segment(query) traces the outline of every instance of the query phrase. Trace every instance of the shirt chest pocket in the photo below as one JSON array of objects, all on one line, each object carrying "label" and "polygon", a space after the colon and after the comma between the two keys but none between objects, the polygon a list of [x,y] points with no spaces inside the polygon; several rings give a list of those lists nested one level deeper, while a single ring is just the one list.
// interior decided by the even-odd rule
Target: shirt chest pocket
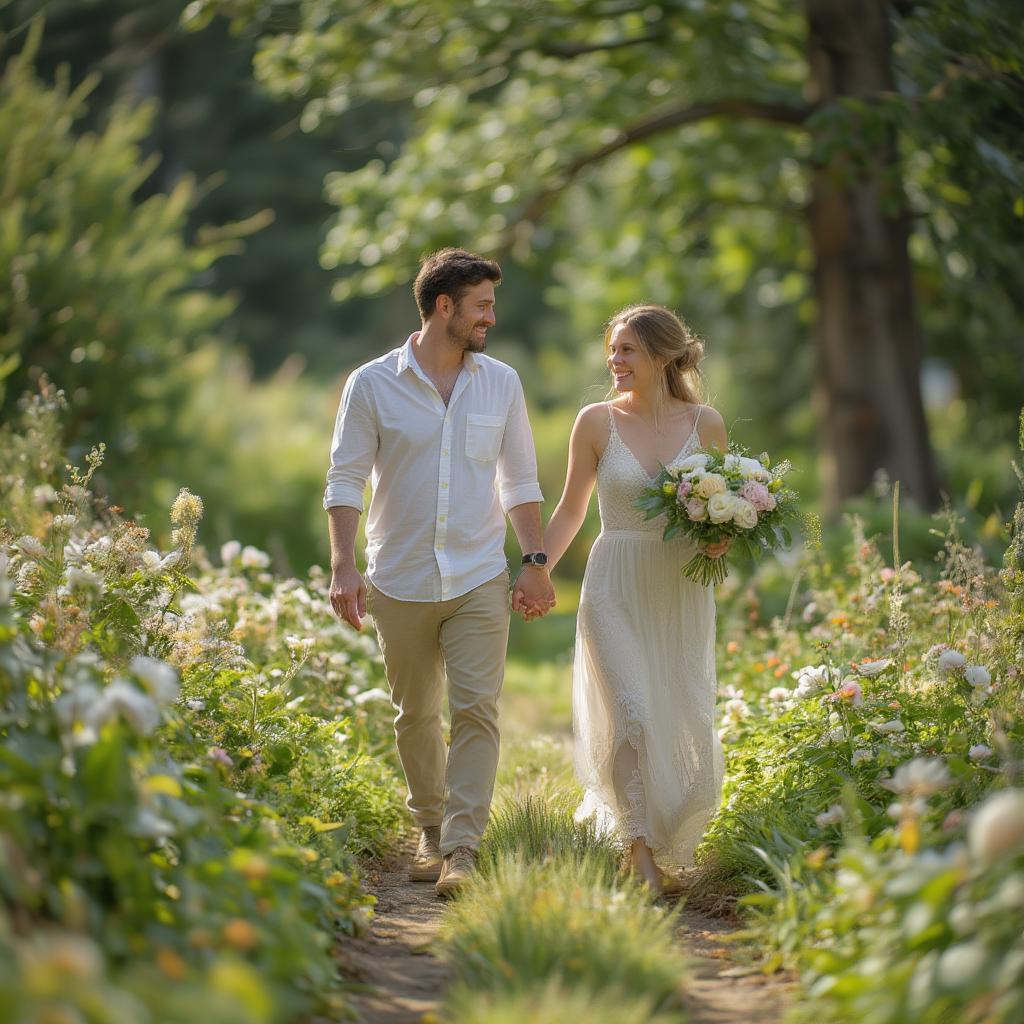
[{"label": "shirt chest pocket", "polygon": [[491,462],[497,459],[500,451],[505,422],[503,417],[475,414],[467,414],[466,455],[470,458],[478,461]]}]

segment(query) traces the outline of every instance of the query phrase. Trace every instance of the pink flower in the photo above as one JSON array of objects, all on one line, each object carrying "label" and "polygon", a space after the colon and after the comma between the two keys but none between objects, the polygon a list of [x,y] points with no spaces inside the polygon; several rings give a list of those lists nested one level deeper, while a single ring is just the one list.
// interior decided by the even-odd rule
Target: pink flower
[{"label": "pink flower", "polygon": [[776,505],[776,500],[763,483],[755,480],[748,480],[739,491],[739,495],[747,501],[759,512],[773,510]]},{"label": "pink flower", "polygon": [[836,699],[848,701],[854,706],[859,706],[863,703],[862,690],[860,684],[854,680],[848,679],[836,690],[834,695]]},{"label": "pink flower", "polygon": [[687,515],[692,521],[699,522],[704,521],[707,517],[707,511],[706,504],[698,498],[692,498],[685,503],[685,510]]},{"label": "pink flower", "polygon": [[213,762],[229,767],[233,766],[233,761],[226,751],[222,747],[211,746],[208,751],[208,755]]},{"label": "pink flower", "polygon": [[896,576],[895,570],[889,567],[885,567],[880,570],[879,575],[883,582],[889,582]]},{"label": "pink flower", "polygon": [[688,480],[681,480],[678,486],[677,492],[677,499],[680,504],[684,504],[692,491],[692,483]]}]

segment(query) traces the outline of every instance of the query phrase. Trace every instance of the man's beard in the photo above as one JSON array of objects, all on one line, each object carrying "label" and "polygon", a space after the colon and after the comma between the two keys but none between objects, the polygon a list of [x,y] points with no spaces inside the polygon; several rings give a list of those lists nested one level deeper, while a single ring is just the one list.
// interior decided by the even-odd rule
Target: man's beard
[{"label": "man's beard", "polygon": [[474,332],[478,324],[460,320],[456,322],[449,322],[446,327],[446,335],[449,342],[463,351],[480,352],[486,348],[486,333],[481,337],[476,337]]}]

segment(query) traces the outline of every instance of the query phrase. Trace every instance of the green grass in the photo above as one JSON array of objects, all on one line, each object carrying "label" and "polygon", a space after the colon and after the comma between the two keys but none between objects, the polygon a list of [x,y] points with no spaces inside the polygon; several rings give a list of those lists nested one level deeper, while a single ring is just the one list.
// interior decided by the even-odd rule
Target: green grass
[{"label": "green grass", "polygon": [[570,990],[584,990],[593,995],[604,993],[615,999],[646,999],[656,1011],[679,1009],[685,963],[673,943],[675,915],[651,905],[631,881],[609,879],[608,863],[603,851],[592,851],[582,856],[557,857],[544,861],[530,861],[522,854],[501,854],[489,869],[478,874],[447,913],[442,932],[442,948],[453,970],[455,987],[494,993],[532,994],[555,982]]},{"label": "green grass", "polygon": [[594,881],[601,880],[610,887],[614,884],[621,855],[618,845],[609,837],[599,835],[591,823],[576,823],[573,819],[573,810],[577,802],[575,793],[560,790],[557,794],[546,799],[535,794],[507,798],[492,816],[480,848],[480,865],[485,874],[490,874],[509,858],[521,857],[529,863],[544,863],[556,861],[560,864],[585,863],[595,872]]},{"label": "green grass", "polygon": [[459,1024],[562,1024],[573,1020],[590,1024],[680,1024],[685,1018],[678,1012],[655,1012],[652,999],[635,996],[617,997],[606,992],[568,991],[555,981],[543,987],[526,992],[508,993],[485,993],[466,988],[454,990],[448,1000],[448,1019]]}]

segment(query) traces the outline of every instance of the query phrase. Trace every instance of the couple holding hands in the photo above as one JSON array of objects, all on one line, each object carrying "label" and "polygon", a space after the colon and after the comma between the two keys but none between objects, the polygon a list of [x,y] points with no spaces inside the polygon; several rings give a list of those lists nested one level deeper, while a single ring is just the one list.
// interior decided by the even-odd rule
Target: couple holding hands
[{"label": "couple holding hands", "polygon": [[[511,608],[528,620],[546,614],[556,603],[550,575],[582,524],[596,484],[602,529],[589,554],[579,607],[573,670],[574,761],[585,796],[576,814],[619,836],[633,870],[659,895],[677,884],[661,867],[688,864],[720,797],[723,759],[715,728],[714,595],[680,572],[695,550],[685,538],[664,542],[660,519],[647,521],[634,504],[660,470],[709,445],[726,448],[726,430],[718,412],[698,402],[698,366],[704,347],[672,312],[655,305],[629,307],[610,320],[604,342],[614,390],[611,400],[583,407],[572,430],[564,491],[546,529],[542,532],[535,452],[521,383],[514,369],[484,354],[487,332],[495,323],[495,291],[502,274],[496,262],[450,247],[424,259],[413,287],[423,326],[404,345],[356,369],[346,381],[335,425],[324,503],[330,519],[332,608],[358,631],[368,613],[374,621],[394,705],[397,746],[409,791],[407,805],[421,833],[409,877],[435,883],[438,896],[453,896],[470,876],[489,813],[499,752],[498,709],[508,639],[510,580],[504,550],[506,514],[522,549],[522,567],[512,584]],[[355,543],[367,477],[373,490],[366,522],[366,577],[356,568]],[[445,744],[442,713],[447,681],[451,736]],[[706,551],[714,557],[725,553],[725,542]]]}]

